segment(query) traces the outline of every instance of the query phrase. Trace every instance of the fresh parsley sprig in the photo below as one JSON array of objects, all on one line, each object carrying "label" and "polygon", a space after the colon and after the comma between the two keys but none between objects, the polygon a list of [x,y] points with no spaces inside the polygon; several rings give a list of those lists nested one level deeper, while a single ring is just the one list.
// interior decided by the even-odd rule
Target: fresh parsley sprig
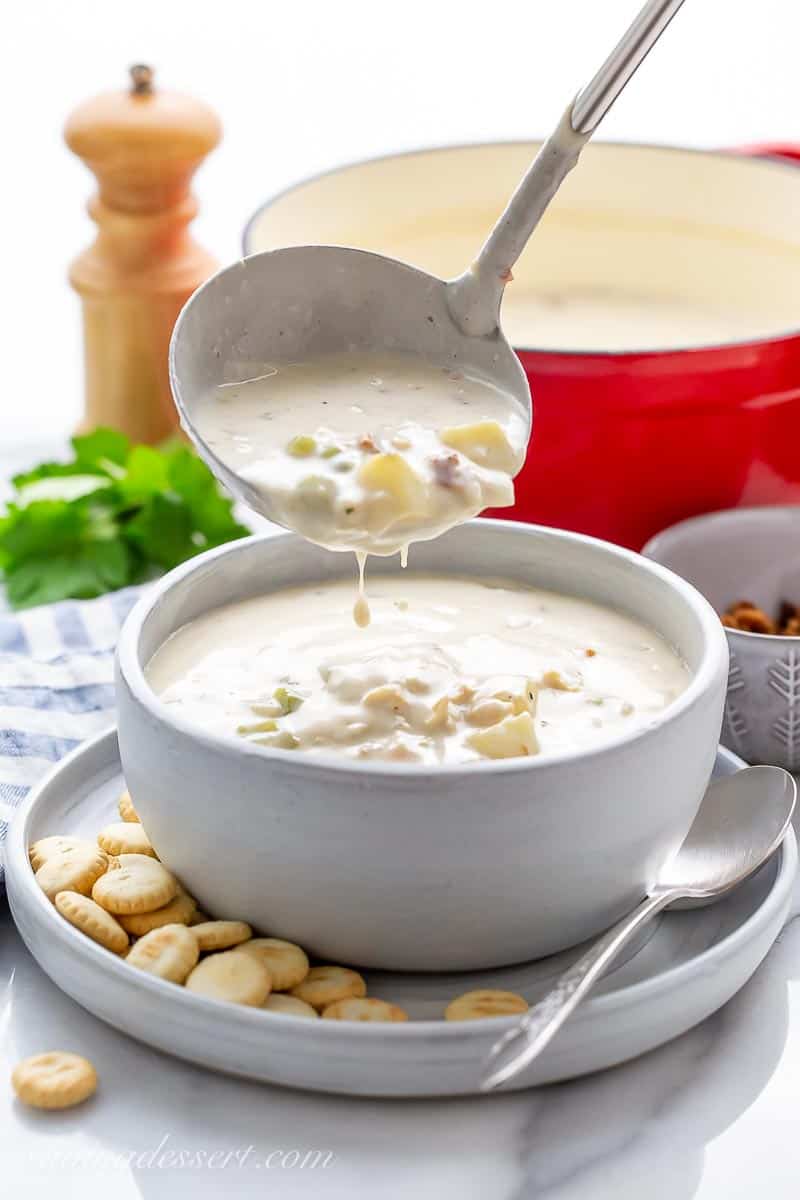
[{"label": "fresh parsley sprig", "polygon": [[174,442],[159,449],[131,443],[125,435],[110,429],[99,429],[71,440],[75,458],[68,462],[46,462],[13,478],[14,496],[0,520],[0,566],[11,606],[20,608],[71,598],[89,598],[147,579],[202,551],[248,534],[248,530],[233,518],[231,501],[224,496],[211,472],[185,444]]}]

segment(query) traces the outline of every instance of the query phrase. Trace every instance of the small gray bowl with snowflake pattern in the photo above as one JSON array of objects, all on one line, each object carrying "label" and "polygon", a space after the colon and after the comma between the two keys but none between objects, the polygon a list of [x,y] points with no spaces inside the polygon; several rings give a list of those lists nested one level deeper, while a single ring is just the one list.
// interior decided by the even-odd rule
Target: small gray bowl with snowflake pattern
[{"label": "small gray bowl with snowflake pattern", "polygon": [[[798,506],[772,506],[732,509],[691,518],[662,531],[646,544],[642,553],[676,572],[697,587],[720,614],[737,601],[747,600],[774,617],[785,602],[800,605],[800,496]],[[769,763],[800,773],[800,637],[726,629],[731,659],[721,742],[750,763]]]}]

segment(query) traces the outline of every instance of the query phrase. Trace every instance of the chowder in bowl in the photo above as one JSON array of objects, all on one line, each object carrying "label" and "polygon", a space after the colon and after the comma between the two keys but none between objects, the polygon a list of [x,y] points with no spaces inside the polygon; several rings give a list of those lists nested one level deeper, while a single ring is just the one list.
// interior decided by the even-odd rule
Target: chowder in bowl
[{"label": "chowder in bowl", "polygon": [[[369,670],[355,669],[335,614],[352,564],[291,535],[245,540],[208,553],[175,570],[145,596],[127,621],[117,650],[120,746],[128,787],[153,843],[204,907],[218,915],[235,914],[268,933],[302,943],[320,957],[386,969],[433,970],[484,968],[542,956],[575,944],[612,923],[641,897],[694,818],[714,761],[727,673],[726,637],[712,609],[689,583],[628,551],[577,534],[482,519],[414,547],[414,580],[389,560],[376,560],[376,621],[347,636],[397,639],[404,691],[386,699],[386,653],[379,641]],[[324,703],[309,685],[315,672],[290,657],[315,642],[285,640],[322,614],[319,638],[335,641],[323,673]],[[545,672],[539,626],[553,633],[553,675]],[[426,654],[423,633],[437,630],[444,657]],[[491,694],[480,694],[480,678],[495,673],[500,681]],[[469,614],[461,635],[448,624],[455,610]],[[517,673],[533,684],[516,692],[503,681]],[[425,590],[425,576],[436,578],[439,611]],[[414,618],[413,641],[402,642],[398,627]],[[370,726],[370,696],[385,703]],[[502,658],[517,638],[518,661]],[[206,669],[216,662],[233,667],[232,674]],[[451,698],[437,710],[437,688]]]}]

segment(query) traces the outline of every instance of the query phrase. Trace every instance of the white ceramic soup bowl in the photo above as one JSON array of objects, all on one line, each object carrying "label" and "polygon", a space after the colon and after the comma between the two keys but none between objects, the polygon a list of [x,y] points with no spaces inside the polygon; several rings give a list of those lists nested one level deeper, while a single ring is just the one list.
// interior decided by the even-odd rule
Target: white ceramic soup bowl
[{"label": "white ceramic soup bowl", "polygon": [[[685,692],[643,729],[590,750],[559,757],[480,762],[435,768],[317,756],[260,747],[194,727],[152,692],[143,670],[157,648],[179,627],[217,606],[277,589],[325,579],[353,576],[352,556],[325,552],[292,535],[246,539],[205,554],[171,572],[140,601],[121,632],[116,665],[122,763],[134,803],[160,855],[207,911],[218,917],[244,919],[265,933],[296,941],[322,959],[379,968],[422,970],[487,968],[548,955],[600,932],[636,903],[690,828],[712,768],[721,721],[728,662],[727,642],[717,616],[696,589],[670,571],[627,550],[574,533],[482,519],[412,548],[412,570],[507,579],[576,594],[638,617],[666,637],[690,666],[691,680]],[[399,574],[397,560],[374,559],[369,573]]]}]

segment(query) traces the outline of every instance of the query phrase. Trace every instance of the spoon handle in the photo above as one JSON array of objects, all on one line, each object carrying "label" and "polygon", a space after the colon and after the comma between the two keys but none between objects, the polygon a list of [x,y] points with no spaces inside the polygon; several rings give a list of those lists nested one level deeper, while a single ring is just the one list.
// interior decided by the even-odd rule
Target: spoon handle
[{"label": "spoon handle", "polygon": [[613,926],[593,944],[591,948],[564,972],[549,992],[510,1030],[493,1046],[487,1060],[481,1090],[490,1091],[513,1078],[532,1062],[549,1042],[607,969],[609,965],[636,931],[668,904],[675,900],[680,893],[675,890],[664,890],[646,898],[635,910]]},{"label": "spoon handle", "polygon": [[511,278],[511,271],[563,180],[577,162],[582,148],[685,0],[648,0],[622,38],[595,75],[563,115],[557,127],[545,142],[489,235],[476,260],[467,271],[449,284],[449,306],[454,320],[465,333],[477,336],[489,335],[498,327],[500,306],[505,285]]}]

